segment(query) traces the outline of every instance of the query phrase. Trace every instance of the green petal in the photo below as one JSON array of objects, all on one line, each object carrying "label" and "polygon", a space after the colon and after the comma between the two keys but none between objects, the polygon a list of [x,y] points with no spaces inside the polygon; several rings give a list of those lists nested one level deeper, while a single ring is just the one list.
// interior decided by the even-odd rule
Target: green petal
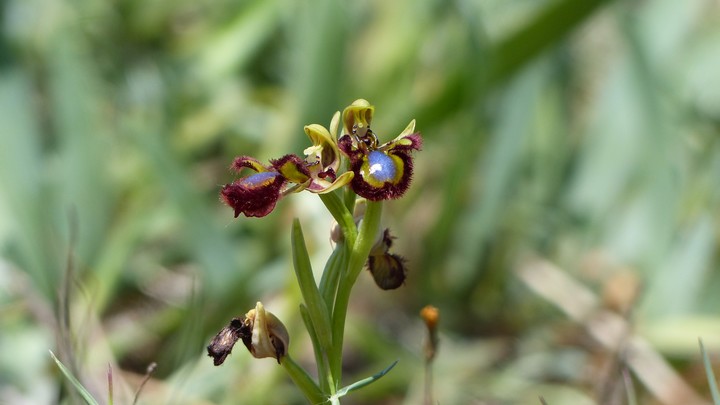
[{"label": "green petal", "polygon": [[394,143],[399,141],[403,138],[415,132],[415,126],[416,122],[414,118],[400,134],[398,137],[397,137],[392,141],[390,142]]},{"label": "green petal", "polygon": [[340,113],[338,110],[333,116],[329,128],[330,134],[333,140],[333,143],[336,144],[337,142],[337,133],[339,126],[340,117]]},{"label": "green petal", "polygon": [[308,181],[309,177],[307,173],[303,172],[302,168],[298,166],[297,162],[291,160],[286,161],[276,167],[277,171],[284,177],[290,181],[297,184],[302,184]]},{"label": "green petal", "polygon": [[331,144],[333,143],[333,139],[330,132],[326,128],[321,125],[317,124],[311,124],[304,127],[305,132],[308,136],[313,144],[314,145],[323,145],[327,143]]},{"label": "green petal", "polygon": [[323,194],[331,192],[344,186],[350,183],[354,176],[354,172],[346,172],[341,175],[337,177],[335,181],[332,183],[316,179],[314,181],[312,186],[307,189],[310,191],[319,194]]},{"label": "green petal", "polygon": [[[304,127],[304,129],[314,146],[305,149],[304,153],[309,157],[308,161],[321,161],[323,170],[330,168],[336,171],[339,169],[339,150],[337,146],[337,142],[331,133],[324,127],[318,124],[312,124]],[[333,124],[331,122],[331,129]]]}]

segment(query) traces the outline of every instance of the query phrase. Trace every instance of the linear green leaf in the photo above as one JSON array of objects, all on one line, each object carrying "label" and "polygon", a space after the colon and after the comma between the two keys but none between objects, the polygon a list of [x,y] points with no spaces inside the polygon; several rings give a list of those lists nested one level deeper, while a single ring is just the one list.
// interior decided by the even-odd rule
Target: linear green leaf
[{"label": "linear green leaf", "polygon": [[92,405],[100,405],[89,392],[72,374],[64,365],[54,354],[51,350],[49,352],[52,358],[55,362],[61,371],[65,376],[71,383],[83,398],[87,404]]},{"label": "linear green leaf", "polygon": [[309,315],[320,343],[328,352],[332,346],[332,335],[330,327],[330,318],[327,308],[322,299],[315,280],[301,227],[297,217],[293,222],[291,240],[294,268],[303,299],[307,307]]},{"label": "linear green leaf", "polygon": [[708,382],[713,400],[714,405],[720,405],[720,392],[717,386],[716,380],[709,357],[702,341],[699,337],[699,343],[700,349],[703,359],[703,361]]},{"label": "linear green leaf", "polygon": [[346,395],[351,391],[356,390],[372,383],[376,381],[388,373],[398,362],[398,359],[389,366],[383,370],[377,373],[372,376],[356,382],[340,389],[336,394],[335,397],[339,398]]},{"label": "linear green leaf", "polygon": [[332,313],[334,306],[334,300],[343,271],[347,264],[346,258],[347,246],[344,242],[339,242],[326,264],[320,283],[319,289],[322,297],[328,309],[329,313]]}]

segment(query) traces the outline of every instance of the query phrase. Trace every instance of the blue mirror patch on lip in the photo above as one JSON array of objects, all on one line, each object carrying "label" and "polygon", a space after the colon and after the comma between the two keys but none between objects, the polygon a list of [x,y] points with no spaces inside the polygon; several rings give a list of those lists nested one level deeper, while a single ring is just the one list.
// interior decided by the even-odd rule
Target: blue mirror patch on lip
[{"label": "blue mirror patch on lip", "polygon": [[368,173],[378,181],[387,182],[394,180],[396,177],[396,170],[395,163],[389,155],[379,151],[371,151],[368,156]]},{"label": "blue mirror patch on lip", "polygon": [[240,183],[244,186],[249,187],[257,187],[266,184],[274,179],[279,174],[275,172],[263,172],[254,174],[242,179]]}]

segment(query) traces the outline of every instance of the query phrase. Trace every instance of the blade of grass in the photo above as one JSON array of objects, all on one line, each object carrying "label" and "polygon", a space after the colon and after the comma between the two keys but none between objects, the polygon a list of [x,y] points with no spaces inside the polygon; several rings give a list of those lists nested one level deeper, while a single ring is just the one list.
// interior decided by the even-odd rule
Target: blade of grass
[{"label": "blade of grass", "polygon": [[242,69],[252,61],[252,57],[274,31],[279,20],[277,16],[281,9],[281,2],[275,1],[256,1],[248,2],[240,13],[226,25],[221,27],[206,41],[199,48],[194,55],[189,55],[194,72],[209,82],[215,81],[219,82],[227,76]]},{"label": "blade of grass", "polygon": [[47,224],[52,222],[53,214],[47,207],[57,204],[43,186],[46,161],[43,157],[43,150],[41,130],[41,121],[33,107],[33,98],[38,96],[34,93],[31,75],[22,69],[4,71],[0,78],[0,120],[3,124],[2,143],[0,150],[0,183],[3,203],[7,208],[4,223],[16,236],[14,243],[4,255],[17,264],[19,268],[26,272],[42,296],[49,302],[55,302],[61,266],[47,232]]},{"label": "blade of grass", "polygon": [[[488,66],[483,70],[470,72],[462,70],[451,76],[446,82],[442,93],[423,104],[411,109],[413,117],[422,117],[423,122],[438,122],[458,111],[476,108],[477,102],[486,99],[492,90],[505,84],[546,50],[557,44],[611,0],[595,0],[585,1],[565,0],[552,3],[514,33],[488,46],[485,56],[479,47],[475,54],[467,55],[471,66]],[[459,232],[456,228],[462,224],[462,210],[458,210],[456,204],[444,204],[441,210],[425,243],[426,247],[423,261],[431,268],[439,266],[440,259],[453,243],[452,234]],[[455,159],[456,167],[450,168],[449,172],[462,173],[466,162],[476,162],[475,156],[479,150],[477,129],[471,131],[463,131],[453,143],[464,146],[461,152],[471,157]],[[464,199],[467,188],[474,176],[459,177],[448,180],[442,194],[447,196],[447,201],[460,201]],[[397,120],[402,123],[407,121],[412,117]]]},{"label": "blade of grass", "polygon": [[[480,262],[485,250],[485,246],[494,234],[513,192],[513,185],[519,176],[518,169],[528,142],[537,127],[535,120],[543,87],[547,82],[549,75],[547,64],[543,63],[523,71],[508,87],[500,102],[503,111],[499,114],[492,138],[489,142],[481,164],[472,159],[465,160],[465,167],[458,168],[459,172],[474,173],[469,178],[483,178],[482,182],[468,185],[470,200],[467,212],[457,218],[463,218],[455,227],[456,239],[448,249],[449,261],[446,272],[449,280],[458,291],[463,291],[458,297],[467,297],[479,284],[476,278],[482,275]],[[451,201],[447,200],[450,206],[456,207]]]},{"label": "blade of grass", "polygon": [[[300,110],[298,115],[299,123],[324,122],[340,103],[338,90],[345,85],[346,64],[338,62],[344,60],[348,50],[348,34],[350,29],[346,23],[348,18],[345,3],[331,0],[315,0],[308,2],[311,6],[297,9],[298,13],[295,17],[300,21],[314,21],[314,24],[292,24],[289,28],[291,41],[292,57],[289,83]],[[298,149],[304,148],[305,141],[304,137],[295,137],[287,140]],[[318,63],[318,61],[337,61],[337,63]]]},{"label": "blade of grass", "polygon": [[51,350],[49,352],[52,358],[55,362],[61,371],[85,401],[88,405],[99,405],[98,401],[94,399],[94,398],[89,392],[73,375],[64,365],[54,354]]},{"label": "blade of grass", "polygon": [[546,8],[520,30],[497,44],[494,48],[494,55],[489,70],[488,83],[501,83],[511,77],[545,50],[558,43],[574,29],[591,16],[601,6],[611,1],[607,0],[588,0],[584,1],[567,0],[554,3]]},{"label": "blade of grass", "polygon": [[[51,37],[46,56],[47,82],[47,101],[52,123],[51,135],[57,139],[58,164],[52,177],[58,187],[58,204],[63,207],[72,207],[77,211],[80,234],[76,245],[76,254],[81,263],[91,263],[102,249],[106,233],[110,224],[111,212],[118,190],[108,176],[108,148],[114,149],[116,145],[111,142],[114,125],[108,125],[104,113],[111,104],[105,90],[100,66],[91,55],[92,43],[81,28],[80,13],[68,10],[66,26]],[[79,275],[84,268],[78,268]]]},{"label": "blade of grass", "polygon": [[720,405],[720,392],[718,389],[715,376],[712,367],[710,359],[706,350],[705,349],[702,339],[698,338],[699,342],[700,349],[703,359],[704,366],[714,405]]},{"label": "blade of grass", "polygon": [[[469,76],[467,71],[461,71],[447,82],[444,91],[426,104],[414,109],[414,116],[421,117],[426,121],[438,121],[462,108],[462,103],[484,98],[489,91],[504,84],[543,52],[559,42],[594,14],[602,6],[612,0],[591,0],[585,1],[565,0],[556,2],[545,8],[520,29],[491,45],[487,55],[481,55],[489,61],[486,68]],[[401,118],[399,122],[407,122]]]},{"label": "blade of grass", "polygon": [[114,405],[114,393],[113,378],[113,374],[112,367],[109,363],[108,366],[107,378],[108,386],[108,404],[110,405]]},{"label": "blade of grass", "polygon": [[637,398],[632,378],[627,368],[623,368],[622,373],[623,380],[625,387],[627,395],[627,405],[637,405]]}]

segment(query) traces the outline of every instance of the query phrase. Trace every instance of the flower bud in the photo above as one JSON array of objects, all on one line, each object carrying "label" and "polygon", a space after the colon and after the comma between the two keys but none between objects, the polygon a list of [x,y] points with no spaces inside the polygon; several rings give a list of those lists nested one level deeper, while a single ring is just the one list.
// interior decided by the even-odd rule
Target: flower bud
[{"label": "flower bud", "polygon": [[381,289],[386,290],[396,289],[404,283],[406,276],[406,269],[404,263],[404,259],[400,256],[394,254],[386,253],[375,256],[368,257],[368,267],[376,283]]},{"label": "flower bud", "polygon": [[389,253],[394,237],[390,234],[389,229],[385,229],[378,237],[369,254],[367,265],[368,269],[372,275],[374,280],[379,287],[384,290],[389,290],[398,288],[405,282],[406,274],[405,259],[398,255]]}]

